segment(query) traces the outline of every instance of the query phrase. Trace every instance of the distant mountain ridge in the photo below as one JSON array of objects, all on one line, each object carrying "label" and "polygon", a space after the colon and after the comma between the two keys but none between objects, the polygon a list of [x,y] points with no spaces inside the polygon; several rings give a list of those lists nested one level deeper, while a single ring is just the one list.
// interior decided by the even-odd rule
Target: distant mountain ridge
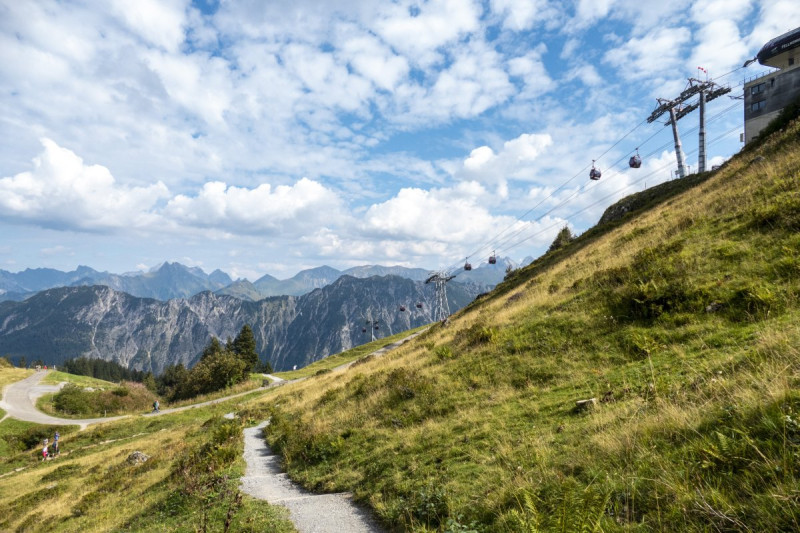
[{"label": "distant mountain ridge", "polygon": [[[393,275],[416,281],[425,280],[430,274],[430,270],[397,266],[366,265],[354,267],[341,271],[326,265],[301,271],[291,278],[280,280],[268,274],[253,282],[243,279],[233,281],[229,275],[218,269],[207,275],[200,267],[188,267],[176,262],[165,262],[145,272],[114,274],[95,270],[87,266],[80,266],[74,271],[66,272],[45,268],[29,269],[16,273],[0,270],[0,301],[21,301],[41,291],[58,287],[103,285],[137,297],[152,298],[164,301],[176,298],[189,298],[203,291],[209,291],[250,301],[257,301],[267,297],[284,295],[299,296],[331,284],[343,276],[358,278]],[[479,293],[489,290],[503,279],[506,266],[511,260],[499,258],[496,265],[482,264],[468,272],[461,270],[457,272],[459,282],[475,285]]]},{"label": "distant mountain ridge", "polygon": [[52,269],[27,269],[16,274],[0,269],[0,291],[4,291],[2,300],[21,300],[41,291],[57,287],[103,285],[136,296],[167,300],[173,298],[185,298],[206,290],[216,290],[232,284],[231,278],[223,272],[216,270],[209,275],[205,274],[202,269],[195,267],[188,267],[178,263],[165,262],[157,268],[145,273],[129,273],[121,275],[98,271],[86,266],[79,266],[75,271],[63,272]]},{"label": "distant mountain ridge", "polygon": [[[84,356],[116,361],[125,367],[158,373],[171,364],[193,365],[212,336],[223,340],[235,336],[244,324],[252,326],[260,356],[278,370],[302,366],[333,353],[348,349],[371,339],[372,325],[366,333],[365,319],[378,322],[377,336],[381,337],[431,322],[435,296],[433,286],[397,276],[361,278],[341,276],[331,284],[301,296],[276,296],[253,302],[205,291],[186,299],[173,299],[165,302],[132,296],[105,286],[82,286],[47,289],[21,302],[0,302],[0,353],[14,357],[25,356],[28,361],[41,359],[49,364],[59,364],[69,358]],[[452,312],[475,299],[475,287],[452,282],[448,287],[448,299]]]}]

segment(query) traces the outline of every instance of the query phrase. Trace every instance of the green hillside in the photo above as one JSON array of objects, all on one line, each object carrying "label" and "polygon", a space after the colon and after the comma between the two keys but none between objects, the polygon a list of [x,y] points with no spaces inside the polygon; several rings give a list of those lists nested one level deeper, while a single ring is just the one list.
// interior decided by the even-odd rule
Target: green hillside
[{"label": "green hillside", "polygon": [[[800,126],[796,122],[758,148],[736,156],[715,174],[667,188],[664,196],[640,202],[643,208],[589,231],[574,242],[518,272],[495,291],[456,315],[445,328],[437,326],[387,356],[280,388],[263,402],[272,408],[268,441],[282,453],[291,476],[309,487],[327,491],[352,491],[399,531],[800,531],[800,308]],[[582,410],[575,402],[596,399]]]}]

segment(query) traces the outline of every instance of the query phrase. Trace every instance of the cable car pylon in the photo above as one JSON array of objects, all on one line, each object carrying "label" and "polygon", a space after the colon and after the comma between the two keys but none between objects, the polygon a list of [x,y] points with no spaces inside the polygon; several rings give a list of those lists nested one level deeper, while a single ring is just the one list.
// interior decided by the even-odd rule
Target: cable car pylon
[{"label": "cable car pylon", "polygon": [[432,274],[425,280],[425,284],[434,283],[436,294],[433,313],[433,317],[435,321],[444,321],[449,317],[450,311],[446,293],[446,283],[455,278],[455,275],[451,275],[445,271],[440,271]]}]

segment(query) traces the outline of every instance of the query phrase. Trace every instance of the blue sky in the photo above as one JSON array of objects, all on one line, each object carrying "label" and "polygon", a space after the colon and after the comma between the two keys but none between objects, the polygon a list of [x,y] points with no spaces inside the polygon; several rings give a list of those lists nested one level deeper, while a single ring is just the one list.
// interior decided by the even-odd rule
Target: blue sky
[{"label": "blue sky", "polygon": [[[70,270],[81,264],[115,272],[134,271],[172,260],[253,280],[266,273],[287,278],[300,269],[326,264],[339,268],[369,263],[444,268],[465,260],[480,264],[493,251],[517,259],[542,254],[564,223],[579,233],[594,224],[608,205],[623,196],[668,179],[676,167],[669,127],[643,123],[661,97],[674,98],[701,66],[740,96],[742,80],[765,71],[758,64],[739,69],[768,40],[800,25],[796,1],[506,0],[355,1],[299,0],[250,1],[118,0],[106,2],[0,0],[0,268],[13,271],[42,266]],[[710,162],[722,162],[738,150],[743,114],[740,101],[722,97],[708,104]],[[688,164],[697,168],[697,112],[679,121]],[[640,170],[630,171],[624,161],[638,145],[646,161]],[[604,173],[598,183],[587,180],[592,158]]]}]

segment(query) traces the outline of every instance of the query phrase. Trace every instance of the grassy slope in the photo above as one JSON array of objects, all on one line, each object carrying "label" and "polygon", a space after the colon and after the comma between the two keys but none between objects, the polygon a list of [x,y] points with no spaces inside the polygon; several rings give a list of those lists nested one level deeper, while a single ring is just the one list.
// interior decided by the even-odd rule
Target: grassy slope
[{"label": "grassy slope", "polygon": [[[800,312],[797,297],[800,286],[800,127],[797,123],[756,151],[733,159],[713,177],[645,212],[628,215],[623,222],[590,230],[579,241],[524,268],[490,295],[458,314],[444,330],[438,326],[384,358],[278,389],[279,406],[272,409],[269,441],[282,452],[291,475],[310,487],[332,491],[352,490],[397,529],[464,531],[469,524],[477,531],[594,530],[800,530],[800,352]],[[577,399],[598,398],[597,408],[581,413],[574,411]]]},{"label": "grassy slope", "polygon": [[[0,531],[223,531],[230,511],[231,531],[294,531],[283,511],[247,497],[237,499],[238,477],[243,473],[241,426],[256,421],[245,412],[236,421],[224,421],[219,415],[235,409],[240,412],[243,408],[240,399],[214,405],[153,418],[137,418],[100,425],[79,433],[76,426],[58,428],[62,436],[60,457],[46,462],[40,462],[38,444],[45,435],[51,437],[56,428],[5,419],[0,425],[0,507],[8,511],[0,517]],[[136,449],[152,458],[139,466],[127,464],[126,459]],[[0,380],[5,380],[7,371],[0,368]]]},{"label": "grassy slope", "polygon": [[364,356],[402,339],[429,326],[425,325],[417,328],[405,331],[367,343],[360,345],[348,350],[326,357],[298,370],[281,372],[274,374],[286,380],[289,380],[312,376],[318,373],[323,373],[341,365],[355,361]]}]

